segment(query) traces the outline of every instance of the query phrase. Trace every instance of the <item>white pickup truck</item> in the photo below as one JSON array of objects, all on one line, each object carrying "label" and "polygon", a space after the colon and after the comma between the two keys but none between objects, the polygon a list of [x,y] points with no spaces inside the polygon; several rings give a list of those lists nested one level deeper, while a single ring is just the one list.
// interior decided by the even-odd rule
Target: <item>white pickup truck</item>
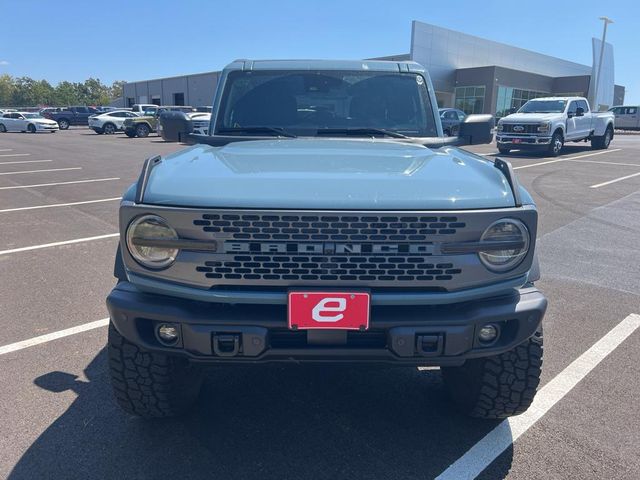
[{"label": "white pickup truck", "polygon": [[593,149],[607,149],[614,135],[614,114],[610,112],[591,112],[588,101],[583,97],[549,97],[530,100],[515,113],[502,118],[498,121],[496,139],[499,152],[505,154],[514,149],[544,149],[552,156],[558,156],[566,142],[590,141]]}]

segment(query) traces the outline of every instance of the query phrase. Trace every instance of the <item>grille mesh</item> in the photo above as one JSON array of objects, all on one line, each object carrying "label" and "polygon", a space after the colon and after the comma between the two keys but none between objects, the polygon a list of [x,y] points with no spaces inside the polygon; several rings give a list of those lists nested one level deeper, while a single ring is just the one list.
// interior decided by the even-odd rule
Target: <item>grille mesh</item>
[{"label": "grille mesh", "polygon": [[350,216],[340,215],[333,216],[321,215],[280,215],[276,214],[258,215],[216,214],[205,214],[192,222],[197,226],[201,226],[203,231],[216,234],[225,238],[240,240],[276,240],[369,241],[378,242],[391,241],[395,242],[424,241],[434,235],[453,235],[460,229],[465,227],[465,222],[459,222],[456,216],[397,216],[375,215]]},{"label": "grille mesh", "polygon": [[[515,133],[517,134],[522,133],[533,134],[538,133],[537,130],[539,124],[512,124],[504,123],[502,133]],[[525,128],[523,130],[513,131],[516,126]]]}]

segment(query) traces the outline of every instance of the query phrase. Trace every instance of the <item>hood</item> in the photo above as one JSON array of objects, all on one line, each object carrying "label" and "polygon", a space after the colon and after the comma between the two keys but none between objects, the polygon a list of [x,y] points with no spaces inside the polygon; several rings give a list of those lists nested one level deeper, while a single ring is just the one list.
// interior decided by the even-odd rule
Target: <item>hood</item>
[{"label": "hood", "polygon": [[378,139],[317,139],[313,138],[233,142],[223,147],[197,145],[167,156],[151,172],[144,195],[144,203],[174,206],[232,208],[382,210],[416,210],[500,208],[514,206],[514,200],[508,182],[491,161],[456,148],[431,149],[418,145]]},{"label": "hood", "polygon": [[43,118],[39,118],[37,119],[31,119],[30,121],[34,123],[45,124],[51,125],[53,124],[57,124],[57,122],[49,119]]},{"label": "hood", "polygon": [[500,122],[507,123],[515,123],[519,122],[524,123],[534,123],[543,121],[552,120],[562,116],[562,113],[515,113],[502,118]]}]

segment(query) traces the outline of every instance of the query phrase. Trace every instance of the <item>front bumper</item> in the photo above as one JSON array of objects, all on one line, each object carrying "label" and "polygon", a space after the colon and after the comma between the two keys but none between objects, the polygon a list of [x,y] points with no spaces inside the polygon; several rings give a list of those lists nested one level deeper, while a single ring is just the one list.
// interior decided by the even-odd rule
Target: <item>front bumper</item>
[{"label": "front bumper", "polygon": [[509,134],[503,134],[497,133],[496,138],[497,144],[503,146],[507,146],[515,148],[522,148],[540,146],[548,146],[551,142],[552,137],[550,136],[515,135]]},{"label": "front bumper", "polygon": [[[186,356],[197,362],[218,364],[227,363],[250,363],[280,361],[307,362],[376,362],[412,365],[459,365],[468,359],[498,354],[511,349],[532,336],[541,323],[547,304],[546,297],[533,286],[524,287],[509,294],[474,301],[445,305],[373,306],[368,331],[292,331],[287,328],[287,305],[237,305],[210,303],[142,292],[129,282],[121,281],[107,297],[107,305],[113,325],[128,340],[149,350]],[[177,323],[182,336],[175,346],[167,347],[160,342],[155,333],[159,323]],[[485,346],[477,340],[477,329],[489,322],[498,326],[500,335],[494,343]]]},{"label": "front bumper", "polygon": [[55,131],[59,129],[59,126],[56,124],[36,124],[36,130],[39,131]]}]

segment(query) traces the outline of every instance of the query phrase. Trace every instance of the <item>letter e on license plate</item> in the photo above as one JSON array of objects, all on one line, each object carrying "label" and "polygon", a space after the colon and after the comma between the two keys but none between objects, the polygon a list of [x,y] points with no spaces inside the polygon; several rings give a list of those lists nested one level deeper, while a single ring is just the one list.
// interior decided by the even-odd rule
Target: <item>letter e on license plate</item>
[{"label": "letter e on license plate", "polygon": [[368,329],[369,325],[370,303],[370,294],[362,292],[339,293],[335,292],[289,292],[288,301],[288,325],[290,329],[325,329],[358,330]]}]

